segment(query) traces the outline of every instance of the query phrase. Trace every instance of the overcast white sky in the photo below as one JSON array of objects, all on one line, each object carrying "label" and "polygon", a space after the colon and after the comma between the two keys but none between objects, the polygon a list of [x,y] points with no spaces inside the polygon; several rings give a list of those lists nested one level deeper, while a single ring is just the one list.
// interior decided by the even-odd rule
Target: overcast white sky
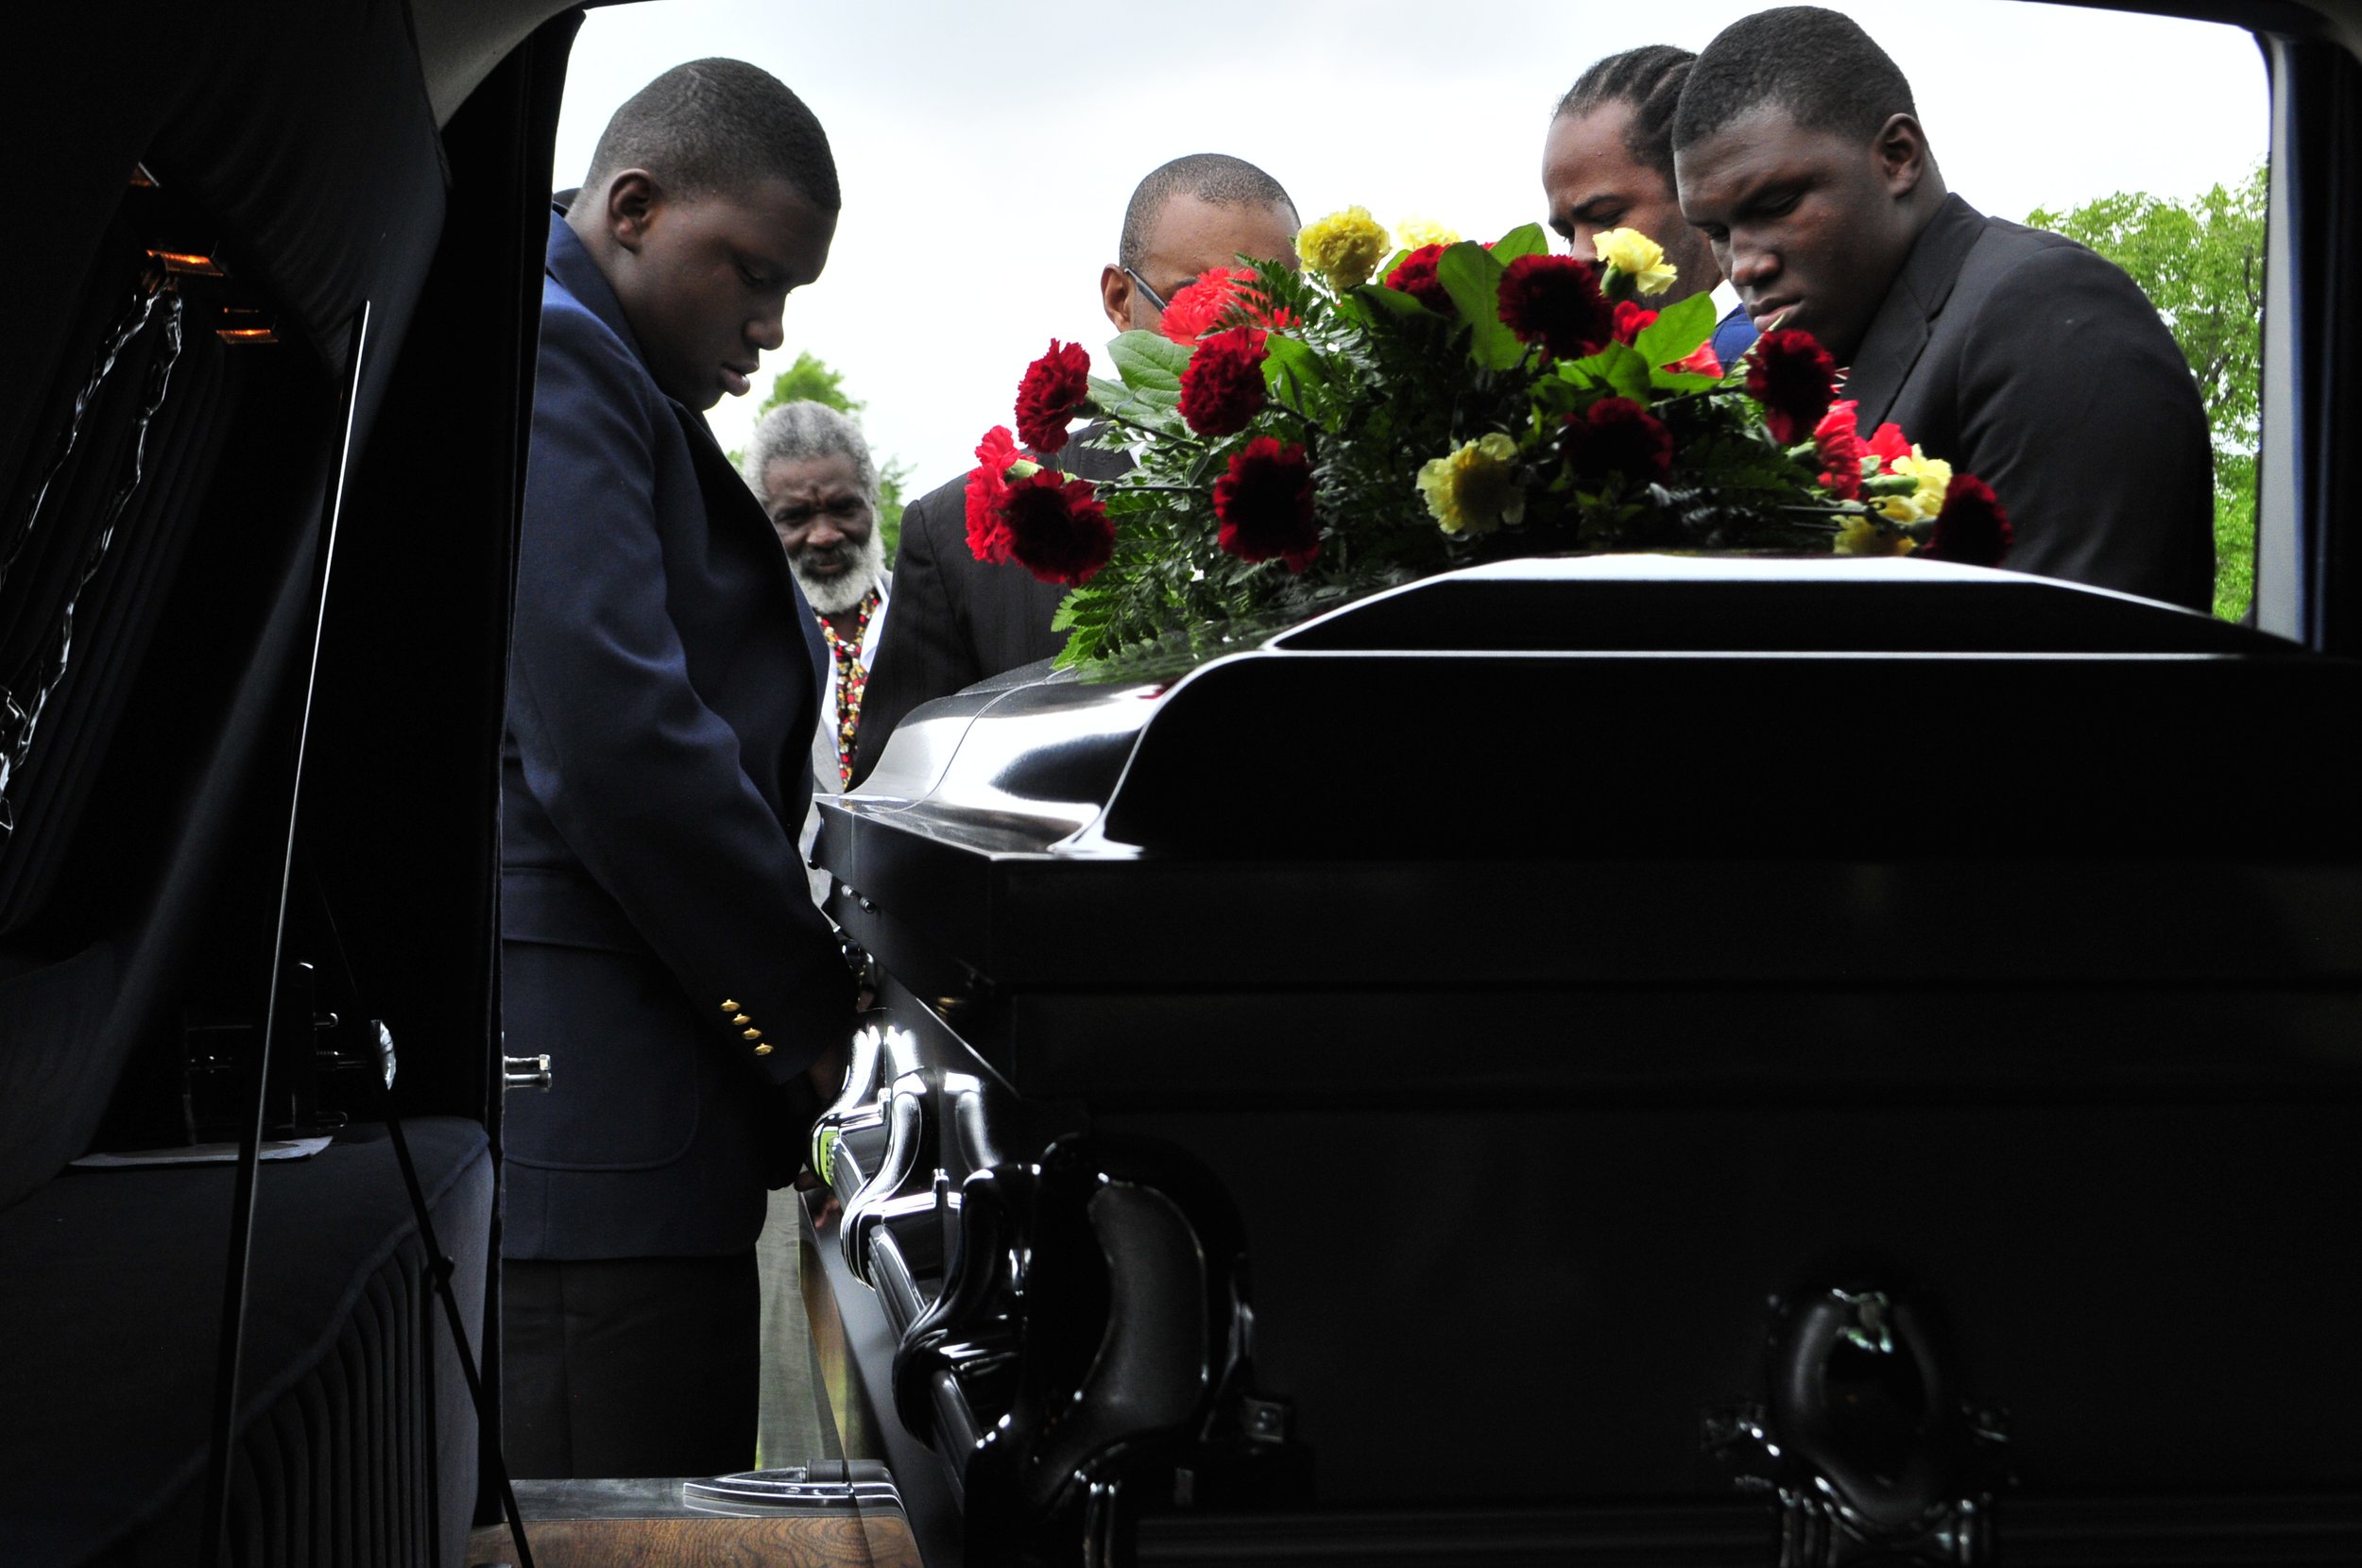
[{"label": "overcast white sky", "polygon": [[[1593,59],[1649,43],[1699,46],[1755,4],[1628,5],[1586,0],[1491,0],[1481,8],[1393,0],[1290,0],[1218,12],[1032,0],[1020,9],[962,0],[659,0],[592,10],[575,43],[556,154],[559,185],[577,182],[611,111],[662,69],[690,59],[730,54],[770,69],[810,103],[830,134],[846,205],[826,275],[787,301],[786,341],[745,400],[725,399],[710,417],[726,448],[741,446],[772,374],[807,349],[843,372],[876,452],[914,465],[914,495],[965,469],[984,430],[1009,421],[1017,377],[1053,336],[1089,344],[1106,370],[1097,274],[1113,256],[1123,206],[1138,179],[1165,159],[1204,150],[1254,161],[1286,185],[1306,219],[1358,202],[1387,223],[1420,214],[1484,239],[1542,216],[1540,148],[1554,101]],[[1863,0],[1843,5],[1904,68],[1950,187],[1985,212],[2013,218],[2125,189],[2182,197],[2242,176],[2268,148],[2265,75],[2252,41],[2230,27],[2008,0]]]}]

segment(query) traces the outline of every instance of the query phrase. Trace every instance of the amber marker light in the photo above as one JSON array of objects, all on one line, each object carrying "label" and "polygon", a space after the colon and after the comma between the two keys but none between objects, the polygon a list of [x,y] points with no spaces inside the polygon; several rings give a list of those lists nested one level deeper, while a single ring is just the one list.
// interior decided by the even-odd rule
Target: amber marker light
[{"label": "amber marker light", "polygon": [[261,310],[250,307],[231,307],[223,310],[217,318],[216,334],[223,342],[239,345],[275,343],[279,341],[273,319]]},{"label": "amber marker light", "polygon": [[162,264],[169,272],[208,277],[227,277],[227,271],[211,256],[199,253],[151,248],[146,252]]}]

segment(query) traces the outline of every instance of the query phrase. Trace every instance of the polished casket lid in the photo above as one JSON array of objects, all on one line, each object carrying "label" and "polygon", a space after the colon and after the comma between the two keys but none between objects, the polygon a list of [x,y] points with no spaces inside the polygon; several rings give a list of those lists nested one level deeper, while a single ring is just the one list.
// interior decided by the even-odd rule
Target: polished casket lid
[{"label": "polished casket lid", "polygon": [[1036,665],[915,711],[863,790],[826,802],[821,859],[837,876],[842,914],[902,971],[1011,989],[1169,985],[1522,984],[1849,975],[2137,980],[2348,975],[2362,900],[2352,810],[2362,778],[2330,736],[2357,698],[2355,666],[2167,605],[2047,580],[1927,562],[1635,556],[1515,560],[1431,578],[1344,607],[1172,682],[1090,684]]}]

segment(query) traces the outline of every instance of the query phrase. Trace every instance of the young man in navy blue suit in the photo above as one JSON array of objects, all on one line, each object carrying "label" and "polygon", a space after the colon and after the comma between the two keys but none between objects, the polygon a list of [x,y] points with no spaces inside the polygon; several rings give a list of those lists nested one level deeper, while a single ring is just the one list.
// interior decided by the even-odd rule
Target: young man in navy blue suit
[{"label": "young man in navy blue suit", "polygon": [[854,988],[830,927],[811,901],[796,840],[812,791],[810,758],[821,690],[819,639],[767,519],[709,432],[702,411],[747,387],[761,350],[780,346],[784,297],[822,272],[841,201],[826,133],[796,95],[753,65],[712,59],[668,71],[615,113],[578,196],[551,225],[519,571],[504,770],[504,1015],[508,1050],[553,1057],[553,1088],[510,1098],[505,1110],[504,1321],[505,1435],[513,1471],[524,1476],[707,1474],[752,1463],[757,1391],[756,1242],[769,1187],[791,1178],[836,1049],[849,1032]]}]

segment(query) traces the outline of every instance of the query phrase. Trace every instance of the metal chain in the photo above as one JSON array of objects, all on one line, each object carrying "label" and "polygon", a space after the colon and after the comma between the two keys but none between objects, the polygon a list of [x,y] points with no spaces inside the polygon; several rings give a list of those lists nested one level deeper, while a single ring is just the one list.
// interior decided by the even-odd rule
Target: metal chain
[{"label": "metal chain", "polygon": [[128,469],[108,504],[103,522],[60,614],[48,656],[34,665],[38,684],[26,700],[12,688],[0,684],[0,849],[12,839],[15,824],[8,789],[28,759],[47,701],[65,675],[72,658],[76,615],[82,594],[104,564],[116,526],[144,476],[146,437],[153,419],[164,401],[183,342],[183,303],[166,277],[153,273],[143,279],[141,294],[111,331],[75,403],[73,413],[53,457],[31,490],[17,527],[0,554],[0,587],[36,532],[52,486],[77,445],[99,393],[114,371],[125,350],[161,314],[164,342],[149,368],[144,401],[135,418]]}]

